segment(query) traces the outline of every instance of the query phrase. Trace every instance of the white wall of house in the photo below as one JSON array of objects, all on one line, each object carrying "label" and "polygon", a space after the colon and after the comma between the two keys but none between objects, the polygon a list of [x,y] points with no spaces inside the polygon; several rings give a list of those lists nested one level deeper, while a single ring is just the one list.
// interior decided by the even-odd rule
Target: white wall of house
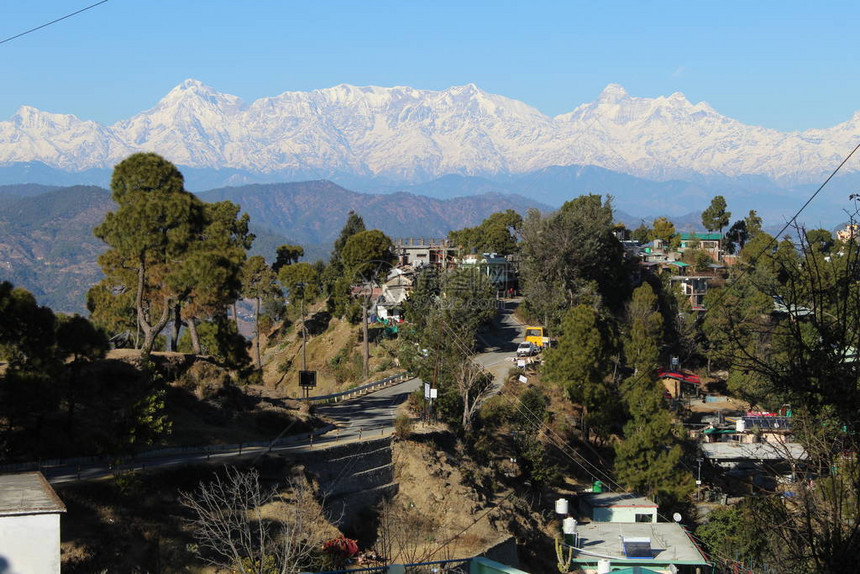
[{"label": "white wall of house", "polygon": [[648,520],[638,520],[640,522],[656,522],[657,509],[646,507],[617,507],[598,507],[593,509],[592,516],[592,520],[596,522],[621,522],[628,523],[637,521],[637,515],[646,515],[651,518]]},{"label": "white wall of house", "polygon": [[60,513],[55,513],[41,514],[9,515],[0,516],[0,571],[5,574],[60,573]]}]

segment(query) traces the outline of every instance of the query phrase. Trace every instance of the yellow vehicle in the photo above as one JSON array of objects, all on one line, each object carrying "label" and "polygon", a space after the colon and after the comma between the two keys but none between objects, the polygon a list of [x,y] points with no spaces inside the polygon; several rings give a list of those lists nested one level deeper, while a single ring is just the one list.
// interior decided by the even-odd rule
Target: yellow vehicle
[{"label": "yellow vehicle", "polygon": [[525,342],[530,342],[542,349],[550,345],[550,340],[546,328],[539,326],[525,326],[525,336],[524,338]]}]

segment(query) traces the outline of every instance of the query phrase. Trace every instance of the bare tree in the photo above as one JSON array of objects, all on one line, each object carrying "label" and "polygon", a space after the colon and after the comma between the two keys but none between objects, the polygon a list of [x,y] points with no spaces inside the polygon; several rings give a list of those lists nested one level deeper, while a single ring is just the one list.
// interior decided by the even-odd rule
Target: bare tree
[{"label": "bare tree", "polygon": [[291,481],[284,493],[261,486],[258,472],[253,469],[245,471],[232,467],[228,467],[209,482],[200,484],[195,492],[181,492],[181,503],[193,511],[194,516],[190,521],[197,544],[198,557],[207,563],[243,574],[295,574],[310,565],[314,553],[326,538],[326,521],[321,507],[315,499],[309,485],[304,481]]},{"label": "bare tree", "polygon": [[434,547],[428,541],[438,534],[438,524],[431,518],[425,515],[414,508],[407,508],[393,501],[385,501],[379,508],[378,536],[376,545],[378,552],[387,564],[413,564],[425,561],[433,554]]},{"label": "bare tree", "polygon": [[791,429],[795,440],[804,447],[803,457],[793,458],[787,448],[783,456],[793,469],[800,469],[801,480],[790,486],[792,497],[774,493],[757,497],[752,513],[756,524],[767,524],[763,558],[776,572],[811,571],[826,573],[854,571],[857,565],[856,549],[860,543],[860,464],[856,455],[860,450],[860,424],[856,413],[860,412],[860,362],[857,355],[860,348],[860,244],[851,232],[827,253],[811,242],[802,226],[794,226],[798,244],[787,240],[779,241],[760,232],[740,253],[745,266],[738,280],[721,293],[704,321],[715,321],[708,335],[710,342],[730,368],[730,389],[733,374],[738,374],[739,390],[770,405],[790,404],[793,412]]},{"label": "bare tree", "polygon": [[471,430],[472,422],[479,409],[482,402],[493,393],[493,380],[492,375],[486,372],[469,357],[460,363],[455,372],[454,376],[459,395],[463,403],[462,426],[465,431]]}]

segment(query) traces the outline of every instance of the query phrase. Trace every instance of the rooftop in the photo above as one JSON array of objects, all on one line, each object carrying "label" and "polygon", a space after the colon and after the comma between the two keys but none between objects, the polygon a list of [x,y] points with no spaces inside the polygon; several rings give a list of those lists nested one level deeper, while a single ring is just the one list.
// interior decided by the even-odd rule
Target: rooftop
[{"label": "rooftop", "polygon": [[33,514],[41,514],[65,512],[65,506],[41,473],[36,472],[18,474],[0,475],[0,516],[7,516]]},{"label": "rooftop", "polygon": [[[640,563],[647,560],[650,565],[667,564],[709,565],[707,558],[703,555],[680,525],[672,522],[660,523],[626,523],[592,522],[576,526],[579,537],[579,547],[576,553],[575,562],[593,562],[595,558],[606,558],[612,560],[613,565]],[[650,558],[626,558],[621,540],[640,539],[650,538]]]},{"label": "rooftop", "polygon": [[707,233],[701,232],[689,233],[685,232],[681,234],[681,240],[684,241],[698,240],[701,241],[718,241],[722,239],[721,233]]},{"label": "rooftop", "polygon": [[796,460],[806,458],[806,454],[801,444],[795,443],[772,443],[768,442],[756,443],[717,442],[713,443],[702,443],[700,447],[707,458],[714,460],[767,460],[771,461],[791,459]]},{"label": "rooftop", "polygon": [[579,495],[581,500],[585,502],[593,508],[616,507],[636,507],[657,508],[657,504],[647,498],[630,493],[618,492],[591,493],[583,493]]}]

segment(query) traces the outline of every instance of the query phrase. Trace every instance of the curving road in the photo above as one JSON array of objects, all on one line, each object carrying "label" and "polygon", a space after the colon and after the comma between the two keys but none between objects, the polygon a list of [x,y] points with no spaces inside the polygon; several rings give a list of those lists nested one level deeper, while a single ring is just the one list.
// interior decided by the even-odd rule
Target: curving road
[{"label": "curving road", "polygon": [[486,370],[493,374],[497,393],[500,391],[510,369],[515,366],[516,349],[519,343],[523,341],[523,325],[515,318],[514,311],[519,303],[519,300],[500,300],[503,306],[494,322],[493,331],[479,334],[478,339],[481,346],[474,360]]},{"label": "curving road", "polygon": [[[248,445],[225,445],[203,449],[169,449],[142,455],[115,465],[104,461],[81,463],[68,462],[39,468],[48,480],[55,484],[108,477],[119,471],[142,470],[205,462],[226,462],[230,460],[255,458],[270,453],[308,450],[332,443],[362,440],[391,434],[397,407],[407,400],[408,395],[424,385],[420,379],[414,378],[349,401],[315,407],[317,412],[331,419],[336,424],[311,435],[292,436],[276,443]],[[479,335],[480,351],[474,360],[494,375],[498,392],[513,363],[517,345],[522,339],[522,326],[512,314],[517,302],[507,301],[496,320],[493,330]]]}]

